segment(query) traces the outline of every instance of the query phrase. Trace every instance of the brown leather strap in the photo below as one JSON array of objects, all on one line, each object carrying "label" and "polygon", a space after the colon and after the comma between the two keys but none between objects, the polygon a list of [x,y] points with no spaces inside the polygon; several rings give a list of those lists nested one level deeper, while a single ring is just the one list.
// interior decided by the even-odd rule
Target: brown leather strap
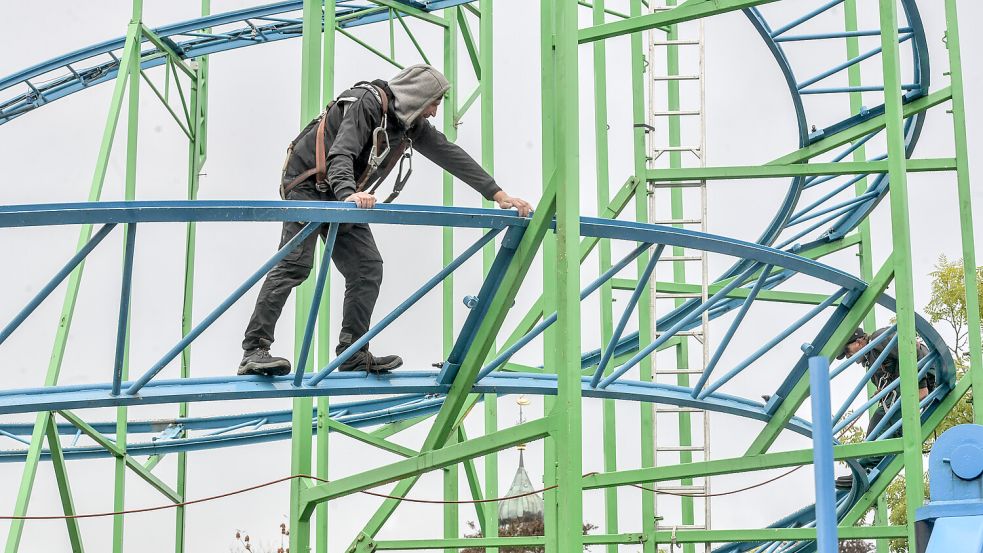
[{"label": "brown leather strap", "polygon": [[316,182],[321,182],[325,180],[326,176],[326,161],[325,140],[326,124],[328,117],[329,106],[321,116],[321,120],[317,128],[315,151],[315,168]]},{"label": "brown leather strap", "polygon": [[[327,163],[325,145],[326,125],[329,111],[337,101],[333,100],[326,107],[322,113],[316,132],[315,157],[315,168],[309,169],[300,174],[289,183],[281,186],[281,196],[284,200],[291,190],[299,184],[312,176],[316,177],[316,182],[323,182],[326,178]],[[370,84],[378,93],[382,109],[383,122],[388,112],[388,97],[384,90],[374,84]],[[367,169],[360,178],[355,191],[362,192],[374,172]],[[395,162],[387,164],[390,171]],[[401,157],[402,151],[400,151],[396,158]],[[378,149],[375,154],[379,154]]]}]

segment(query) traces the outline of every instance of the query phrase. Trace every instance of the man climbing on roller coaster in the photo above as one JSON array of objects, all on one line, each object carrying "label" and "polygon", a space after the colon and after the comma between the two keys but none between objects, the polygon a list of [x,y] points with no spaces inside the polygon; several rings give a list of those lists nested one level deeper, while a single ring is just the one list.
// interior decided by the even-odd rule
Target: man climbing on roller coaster
[{"label": "man climbing on roller coaster", "polygon": [[[391,202],[402,190],[412,171],[412,154],[415,149],[503,209],[517,209],[520,216],[528,216],[532,207],[527,201],[507,195],[481,166],[461,148],[450,141],[427,120],[436,115],[439,104],[451,85],[442,74],[430,65],[411,65],[388,81],[360,82],[340,95],[290,143],[282,172],[280,194],[286,200],[354,202],[358,208],[373,208],[377,201],[374,193],[398,162],[400,167],[391,193],[384,202]],[[318,232],[305,240],[271,270],[261,289],[242,344],[244,354],[237,374],[277,376],[290,373],[290,361],[270,354],[275,326],[291,290],[307,279],[313,264],[318,233],[325,239],[329,225],[322,225]],[[368,332],[372,314],[380,290],[383,261],[367,223],[340,224],[331,258],[345,279],[342,325],[336,353],[341,353]],[[397,355],[373,356],[365,345],[338,368],[342,371],[386,372],[402,365],[402,359]],[[303,223],[285,222],[281,233],[281,248],[302,229]]]},{"label": "man climbing on roller coaster", "polygon": [[[854,356],[871,343],[877,342],[865,352],[859,360],[860,364],[869,370],[883,356],[882,362],[870,378],[875,387],[878,393],[884,392],[890,385],[900,377],[898,349],[896,344],[888,353],[884,353],[891,340],[889,336],[882,337],[890,328],[881,328],[868,335],[858,327],[836,359],[842,359]],[[868,441],[877,427],[881,426],[879,431],[881,435],[901,418],[900,410],[895,410],[888,421],[881,423],[886,413],[899,398],[900,387],[896,386],[880,398],[877,408],[870,417],[866,433]],[[928,374],[919,380],[919,400],[924,399],[934,386],[934,378]],[[861,465],[868,469],[877,465],[884,457],[876,456],[857,459]],[[836,484],[838,488],[848,488],[852,486],[852,476],[838,476]],[[928,353],[928,348],[918,340],[916,347],[916,358],[921,361]]]}]

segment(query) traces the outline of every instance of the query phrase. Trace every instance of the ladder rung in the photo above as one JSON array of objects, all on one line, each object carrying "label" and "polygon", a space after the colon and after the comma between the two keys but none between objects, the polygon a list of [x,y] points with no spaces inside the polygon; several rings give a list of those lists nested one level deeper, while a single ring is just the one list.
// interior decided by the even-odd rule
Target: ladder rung
[{"label": "ladder rung", "polygon": [[655,81],[678,81],[699,80],[701,76],[697,75],[659,75],[651,77]]},{"label": "ladder rung", "polygon": [[658,525],[656,529],[666,531],[681,530],[704,530],[706,529],[705,525],[692,524],[688,524],[682,525]]},{"label": "ladder rung", "polygon": [[655,224],[664,225],[687,224],[700,224],[703,222],[702,219],[692,218],[694,219],[674,219],[658,220],[652,222]]},{"label": "ladder rung", "polygon": [[[707,492],[707,487],[703,484],[691,484],[686,486],[656,486],[655,489],[661,492]],[[678,527],[682,528],[682,524]]]},{"label": "ladder rung", "polygon": [[703,295],[699,293],[677,293],[658,292],[654,295],[658,299],[702,299]]},{"label": "ladder rung", "polygon": [[699,261],[703,260],[703,255],[687,256],[665,256],[660,259],[667,261]]},{"label": "ladder rung", "polygon": [[684,452],[705,451],[705,447],[693,445],[694,446],[656,446],[656,451],[661,452]]},{"label": "ladder rung", "polygon": [[661,152],[672,152],[676,151],[681,152],[691,152],[695,153],[701,151],[702,147],[671,146],[670,146],[662,148],[655,148],[656,151]]},{"label": "ladder rung", "polygon": [[702,374],[704,370],[696,369],[674,369],[670,370],[658,370],[654,371],[654,374],[659,375],[671,375],[694,374]]},{"label": "ladder rung", "polygon": [[705,187],[705,181],[679,181],[675,182],[669,181],[664,181],[660,182],[651,182],[648,184],[650,188],[694,188]]},{"label": "ladder rung", "polygon": [[690,39],[679,39],[675,40],[656,41],[652,43],[657,46],[682,45],[699,45],[701,41]]},{"label": "ladder rung", "polygon": [[661,111],[653,112],[652,115],[657,117],[678,116],[693,116],[702,114],[700,110],[670,110],[668,111]]},{"label": "ladder rung", "polygon": [[[673,335],[678,336],[683,336],[700,337],[704,336],[702,331],[678,331]],[[656,337],[662,336],[667,332],[658,332],[658,331],[654,333]]]}]

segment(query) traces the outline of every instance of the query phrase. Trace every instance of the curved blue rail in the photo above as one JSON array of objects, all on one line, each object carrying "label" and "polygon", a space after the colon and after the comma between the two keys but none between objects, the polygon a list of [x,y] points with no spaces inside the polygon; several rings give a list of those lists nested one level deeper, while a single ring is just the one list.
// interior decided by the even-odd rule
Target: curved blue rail
[{"label": "curved blue rail", "polygon": [[[665,245],[677,245],[734,257],[736,262],[720,279],[738,279],[733,289],[753,296],[757,291],[776,289],[798,274],[818,279],[838,290],[829,296],[829,309],[817,309],[812,317],[833,310],[813,344],[821,347],[838,321],[838,315],[866,286],[851,275],[791,253],[818,243],[837,241],[855,228],[885,196],[890,182],[886,175],[873,175],[867,193],[858,199],[840,197],[865,174],[834,177],[798,177],[793,179],[773,219],[764,229],[757,244],[670,228],[589,218],[582,219],[582,235]],[[315,385],[294,386],[287,380],[225,378],[151,381],[135,395],[108,396],[109,383],[0,392],[0,412],[190,400],[194,386],[208,399],[310,395],[393,394],[388,398],[332,405],[330,417],[354,426],[367,426],[434,413],[448,384],[434,372],[404,373],[382,378],[329,375]],[[363,211],[341,205],[271,202],[109,202],[97,204],[61,204],[0,207],[0,227],[92,223],[110,225],[170,221],[272,221],[355,222],[448,226],[521,231],[525,221],[501,212],[398,205],[386,210]],[[883,106],[847,113],[814,131],[808,114],[809,97],[881,89],[875,84],[859,88],[822,86],[823,80],[854,63],[880,55],[875,49],[846,64],[833,58],[827,71],[804,77],[797,70],[793,45],[846,38],[841,30],[795,34],[799,24],[821,20],[820,16],[843,1],[824,1],[820,4],[801,2],[802,16],[775,25],[766,8],[746,10],[747,16],[769,48],[786,80],[795,113],[799,148],[883,113]],[[114,78],[118,67],[122,38],[75,52],[0,79],[0,92],[14,93],[0,101],[0,125],[63,97]],[[300,19],[283,16],[300,10],[302,2],[291,1],[227,13],[154,29],[181,57],[188,58],[300,36]],[[284,438],[288,431],[270,427],[287,419],[285,411],[157,423],[131,423],[132,430],[163,434],[161,439],[149,444],[132,443],[128,450],[152,453],[203,449]],[[770,418],[770,406],[719,394],[706,374],[704,390],[685,390],[616,378],[593,382],[585,376],[583,395],[690,406],[762,420]],[[901,0],[905,19],[899,32],[903,46],[910,49],[912,63],[904,84],[906,102],[929,92],[929,62],[924,31],[914,0]],[[925,320],[918,319],[918,332],[933,353],[921,369],[934,374],[940,386],[922,405],[926,415],[951,387],[955,369],[944,342]],[[556,381],[544,374],[489,372],[474,390],[549,395]],[[712,319],[750,304],[743,299],[720,297],[711,305],[692,300],[660,319],[659,326],[683,333],[697,324],[695,314],[707,309]],[[342,0],[337,6],[344,28],[388,19],[387,10]],[[839,497],[839,512],[844,513],[879,474],[851,467],[858,486]],[[731,544],[725,551],[744,551],[763,545],[767,551],[805,551],[815,547],[811,542],[787,544]],[[924,113],[905,120],[906,154],[913,152],[924,120]],[[653,344],[639,344],[635,334],[609,345],[616,357],[639,352]],[[775,523],[776,527],[808,525],[815,517],[810,507]],[[165,63],[161,52],[148,43],[149,49],[142,52],[141,65],[145,69]],[[404,2],[425,11],[435,11],[467,0]],[[845,160],[878,132],[833,153],[833,161]],[[177,426],[220,434],[180,438],[167,429]],[[30,432],[24,425],[1,425],[0,433],[16,438]],[[67,457],[97,456],[105,453],[93,448],[66,448]],[[603,351],[585,353],[582,367],[597,369]],[[802,206],[805,191],[822,190],[821,198]],[[795,419],[788,428],[808,435],[809,424]],[[789,368],[789,378],[804,371],[804,356]],[[0,461],[20,459],[21,452],[0,452]],[[880,304],[893,310],[893,299],[881,297]],[[58,430],[66,435],[75,431],[62,425]],[[870,36],[870,32],[861,30],[853,36]],[[734,368],[724,378],[738,374]]]}]

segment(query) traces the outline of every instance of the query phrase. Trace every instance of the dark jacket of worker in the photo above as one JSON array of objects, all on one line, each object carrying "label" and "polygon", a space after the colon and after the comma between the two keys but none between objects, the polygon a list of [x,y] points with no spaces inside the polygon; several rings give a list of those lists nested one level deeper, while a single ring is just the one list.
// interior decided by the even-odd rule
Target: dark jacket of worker
[{"label": "dark jacket of worker", "polygon": [[[388,82],[380,80],[371,82],[388,96],[389,107],[386,130],[391,151],[380,169],[369,181],[367,188],[375,181],[385,179],[401,152],[411,147],[460,180],[468,184],[489,201],[500,189],[493,178],[460,147],[450,141],[419,113],[442,97],[450,86],[441,74],[424,66],[413,66]],[[321,191],[327,192],[333,200],[343,201],[356,191],[356,184],[366,171],[373,144],[373,132],[382,122],[382,106],[374,91],[366,83],[344,91],[329,112],[325,132],[325,149],[327,160],[326,183],[319,183]],[[316,164],[317,125],[310,125],[295,141],[292,154],[284,166],[283,182],[287,183]],[[297,186],[315,186],[314,177]]]},{"label": "dark jacket of worker", "polygon": [[[871,380],[878,390],[882,390],[899,377],[900,372],[899,365],[898,348],[896,344],[887,354],[885,359],[878,369],[872,376]],[[870,349],[861,359],[861,363],[867,368],[871,367],[880,356],[891,341],[890,339],[886,339]],[[916,355],[918,360],[923,359],[928,353],[928,349],[921,341],[917,341],[916,348]],[[867,339],[868,343],[874,342],[889,329],[882,328],[873,332]],[[919,380],[919,388],[930,388],[931,378],[928,374]],[[897,394],[888,394],[893,397],[885,403],[892,403]]]},{"label": "dark jacket of worker", "polygon": [[[449,85],[444,76],[430,66],[418,65],[406,68],[389,81],[373,81],[389,97],[386,130],[390,148],[390,154],[370,181],[385,177],[405,148],[413,148],[490,200],[500,189],[491,176],[460,147],[450,142],[420,114],[448,91]],[[315,201],[343,201],[356,191],[356,184],[365,172],[373,146],[373,132],[383,120],[382,104],[374,88],[365,82],[342,93],[328,112],[325,130],[326,176],[322,183],[313,175],[291,187],[284,199]],[[339,344],[335,351],[339,353],[367,332],[383,278],[383,262],[368,224],[340,224],[331,259],[346,281]],[[259,348],[269,348],[274,339],[274,329],[290,291],[309,277],[315,255],[317,234],[313,234],[272,269],[262,287],[242,344],[246,352]],[[293,142],[283,168],[281,188],[316,166],[317,125],[315,120]],[[288,222],[283,225],[280,248],[301,230],[303,223]],[[329,225],[321,225],[319,235],[326,236]]]}]

